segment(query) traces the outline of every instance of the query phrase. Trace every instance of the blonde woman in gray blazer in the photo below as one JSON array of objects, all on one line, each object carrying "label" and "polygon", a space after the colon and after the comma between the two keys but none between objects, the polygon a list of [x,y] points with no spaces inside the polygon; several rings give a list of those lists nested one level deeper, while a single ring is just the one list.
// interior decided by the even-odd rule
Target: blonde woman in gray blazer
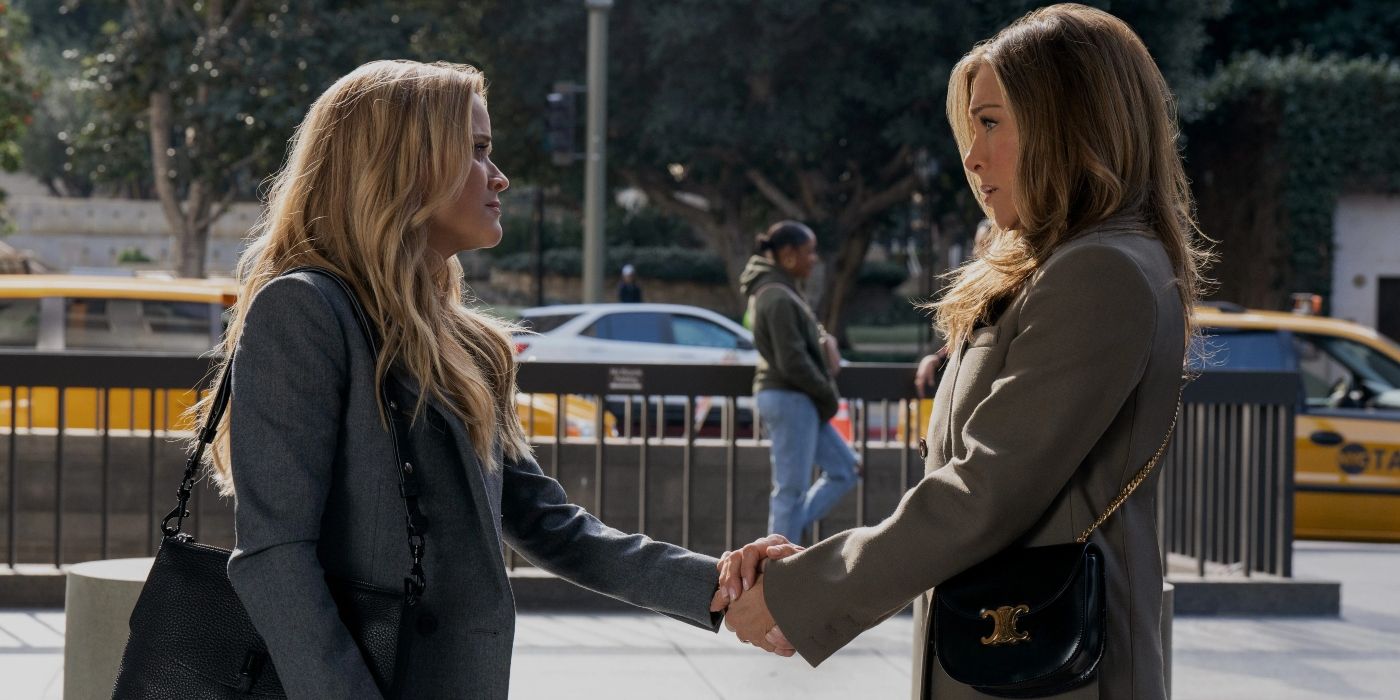
[{"label": "blonde woman in gray blazer", "polygon": [[[954,348],[935,397],[924,476],[883,523],[843,532],[804,551],[764,539],[725,559],[723,584],[740,596],[726,620],[745,641],[818,665],[857,635],[915,600],[924,602],[942,582],[1008,547],[1069,543],[1088,527],[1158,449],[1173,420],[1191,329],[1186,311],[1196,297],[1204,254],[1194,246],[1190,195],[1177,152],[1170,92],[1146,50],[1132,30],[1109,14],[1077,5],[1059,5],[1033,12],[977,47],[957,65],[949,82],[948,111],[970,183],[995,227],[987,254],[957,272],[951,289],[936,306],[937,322]],[[1093,682],[1056,697],[1153,699],[1165,696],[1159,627],[1162,573],[1155,530],[1154,475],[1091,538],[1104,551],[1107,594],[1107,645]],[[927,621],[917,621],[913,697],[945,699],[988,697],[950,678],[929,650]],[[754,581],[754,562],[770,556],[764,575]]]},{"label": "blonde woman in gray blazer", "polygon": [[[229,578],[267,647],[284,688],[292,698],[376,698],[383,694],[338,613],[325,579],[328,575],[401,590],[411,565],[398,469],[411,469],[419,481],[425,587],[415,610],[411,641],[395,696],[407,698],[507,698],[516,608],[501,553],[505,543],[542,568],[596,591],[710,630],[717,629],[715,559],[611,529],[569,501],[557,482],[540,473],[514,412],[515,374],[508,327],[463,305],[457,252],[496,245],[501,236],[499,195],[510,183],[493,162],[483,75],[469,66],[383,61],[365,65],[340,80],[315,102],[293,139],[288,163],[275,181],[261,234],[240,262],[242,289],[225,344],[234,390],[212,466],[217,479],[236,500],[236,547],[228,566]],[[400,398],[389,407],[411,421],[403,466],[398,462],[378,392],[383,382]],[[363,306],[380,348],[377,353],[360,328],[350,294]],[[347,281],[350,293],[323,273],[289,271],[302,266],[322,267]]]}]

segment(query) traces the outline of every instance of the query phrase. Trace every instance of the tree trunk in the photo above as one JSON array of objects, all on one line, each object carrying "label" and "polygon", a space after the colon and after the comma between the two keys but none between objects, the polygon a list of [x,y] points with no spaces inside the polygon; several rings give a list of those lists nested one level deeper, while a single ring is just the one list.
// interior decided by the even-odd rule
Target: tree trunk
[{"label": "tree trunk", "polygon": [[857,290],[859,275],[871,243],[874,221],[885,211],[908,198],[916,186],[916,179],[911,173],[891,181],[884,189],[868,190],[858,184],[849,204],[833,218],[829,227],[840,242],[832,278],[828,284],[829,293],[824,297],[819,313],[827,330],[835,334],[841,347],[850,348],[846,332],[845,307],[853,298]]},{"label": "tree trunk", "polygon": [[[175,150],[172,138],[177,126],[173,97],[165,83],[159,81],[149,97],[149,131],[151,143],[153,186],[173,236],[171,261],[179,277],[204,278],[209,235],[214,220],[226,211],[233,192],[227,192],[215,210],[216,184],[209,179],[195,176],[188,182],[183,201],[180,195],[179,176],[174,157]],[[239,0],[226,14],[223,0],[207,0],[204,16],[203,39],[209,51],[216,51],[251,8],[251,0]],[[194,162],[208,156],[200,139],[204,136],[197,124],[186,124],[182,130],[184,141],[178,145],[188,151],[189,159]],[[156,32],[156,23],[140,0],[129,0],[132,22],[139,33],[150,35]],[[202,110],[208,103],[210,95],[207,84],[196,89],[195,103]],[[176,0],[166,0],[164,10],[168,17],[177,14]]]},{"label": "tree trunk", "polygon": [[740,310],[747,305],[747,299],[739,289],[739,280],[753,250],[753,242],[747,231],[733,222],[719,226],[716,230],[703,233],[710,242],[720,242],[720,253],[725,263],[730,285],[734,291]]},{"label": "tree trunk", "polygon": [[173,235],[171,261],[179,277],[202,278],[205,273],[204,263],[210,226],[209,203],[206,193],[208,186],[199,180],[190,185],[188,198],[182,202],[176,187],[177,173],[172,152],[173,110],[169,90],[157,89],[150,95],[149,125],[153,168],[153,183],[164,214]]},{"label": "tree trunk", "polygon": [[827,331],[834,334],[841,348],[850,348],[846,332],[845,308],[856,293],[860,271],[871,241],[871,230],[869,226],[863,226],[851,231],[836,231],[841,243],[829,276],[827,290],[822,299],[820,316]]},{"label": "tree trunk", "polygon": [[172,253],[172,259],[176,264],[175,269],[178,276],[184,278],[203,278],[206,273],[205,264],[208,246],[209,227],[205,226],[202,230],[192,228],[188,228],[176,234],[174,249]]},{"label": "tree trunk", "polygon": [[854,294],[860,270],[871,241],[873,221],[891,207],[907,199],[914,190],[917,180],[908,167],[909,155],[903,149],[878,176],[879,188],[867,190],[859,173],[855,175],[856,185],[849,186],[850,200],[839,212],[827,213],[828,209],[818,206],[823,195],[832,197],[833,187],[814,172],[797,174],[804,185],[803,204],[783,193],[776,184],[755,168],[747,168],[738,179],[726,179],[733,187],[719,186],[705,188],[698,193],[707,203],[703,207],[677,197],[674,183],[655,173],[636,171],[624,173],[627,179],[646,193],[650,202],[662,211],[690,222],[708,245],[722,256],[740,308],[747,302],[738,290],[738,279],[753,249],[749,223],[762,220],[753,215],[758,211],[746,207],[745,194],[757,189],[769,206],[762,209],[769,214],[799,219],[818,229],[831,231],[840,247],[817,313],[824,324],[846,346],[843,311]]},{"label": "tree trunk", "polygon": [[690,201],[683,201],[675,196],[677,192],[647,173],[629,171],[624,173],[626,179],[645,193],[650,203],[661,211],[686,221],[693,227],[707,246],[721,257],[735,297],[735,305],[726,311],[740,314],[747,301],[738,288],[739,279],[753,248],[752,236],[743,224],[744,214],[742,204],[722,200],[711,193],[703,208]]}]

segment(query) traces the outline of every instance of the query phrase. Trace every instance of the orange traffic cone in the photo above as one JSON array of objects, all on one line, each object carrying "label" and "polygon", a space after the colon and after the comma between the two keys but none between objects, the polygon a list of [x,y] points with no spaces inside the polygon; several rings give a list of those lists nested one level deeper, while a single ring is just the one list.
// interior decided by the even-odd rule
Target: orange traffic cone
[{"label": "orange traffic cone", "polygon": [[853,430],[848,408],[849,407],[847,399],[840,399],[838,406],[838,412],[829,422],[847,442],[853,442]]}]

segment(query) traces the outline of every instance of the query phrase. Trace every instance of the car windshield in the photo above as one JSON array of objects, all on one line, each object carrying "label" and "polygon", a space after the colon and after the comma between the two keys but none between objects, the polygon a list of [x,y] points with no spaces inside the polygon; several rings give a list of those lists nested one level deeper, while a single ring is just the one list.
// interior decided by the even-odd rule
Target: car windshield
[{"label": "car windshield", "polygon": [[1400,409],[1400,364],[1383,354],[1360,343],[1338,337],[1308,334],[1299,334],[1294,338],[1309,406],[1339,408],[1369,408]]},{"label": "car windshield", "polygon": [[38,340],[40,307],[39,299],[0,299],[0,346],[7,347],[34,348]]},{"label": "car windshield", "polygon": [[203,353],[210,349],[221,320],[218,310],[209,303],[153,300],[86,298],[70,298],[66,301],[65,320],[65,347],[72,349],[98,349]]}]

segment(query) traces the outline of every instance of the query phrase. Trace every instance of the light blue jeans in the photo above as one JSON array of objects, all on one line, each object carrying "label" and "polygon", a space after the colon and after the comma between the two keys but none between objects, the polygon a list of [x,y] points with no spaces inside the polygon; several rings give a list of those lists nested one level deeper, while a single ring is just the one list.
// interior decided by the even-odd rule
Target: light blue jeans
[{"label": "light blue jeans", "polygon": [[[857,455],[830,424],[819,422],[815,405],[806,394],[790,390],[769,389],[758,392],[756,400],[762,423],[771,441],[770,456],[773,472],[768,531],[782,535],[799,544],[807,527],[823,517],[857,482]],[[812,483],[813,465],[820,467],[822,473],[816,484]]]}]

